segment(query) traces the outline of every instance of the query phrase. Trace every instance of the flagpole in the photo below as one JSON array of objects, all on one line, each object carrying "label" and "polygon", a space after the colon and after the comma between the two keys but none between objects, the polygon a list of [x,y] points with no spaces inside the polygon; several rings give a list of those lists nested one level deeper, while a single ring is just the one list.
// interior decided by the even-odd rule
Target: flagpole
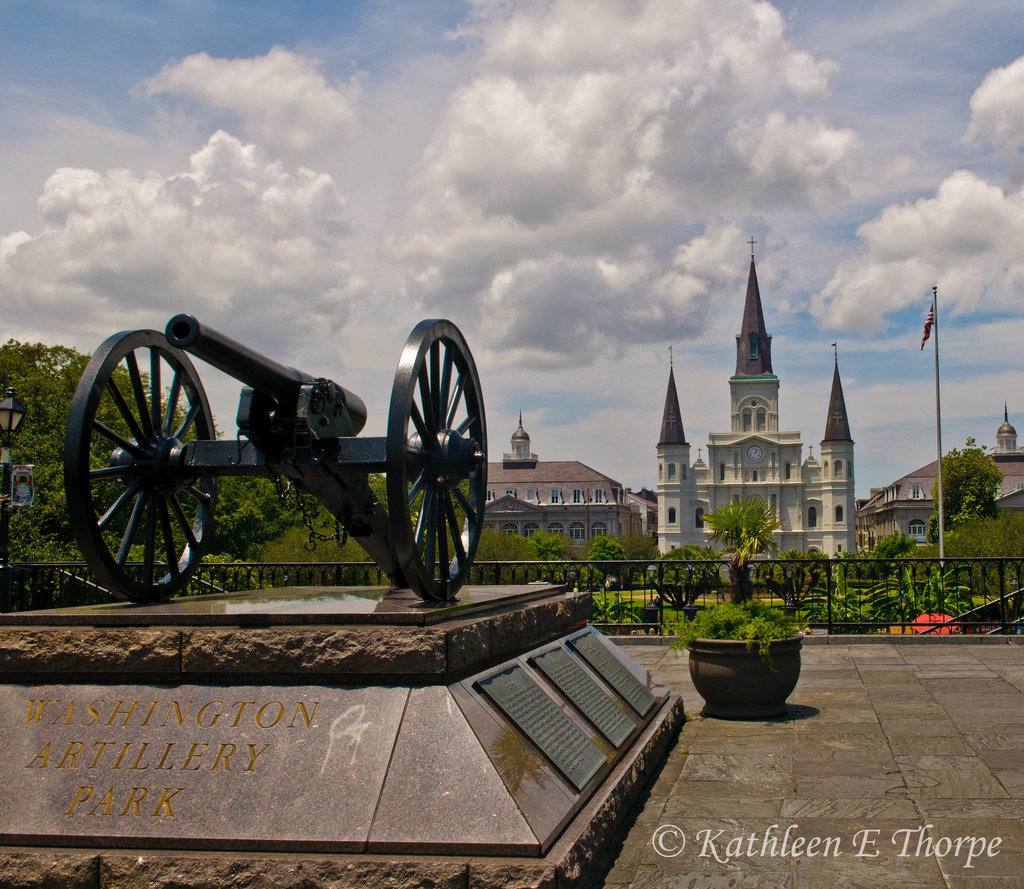
[{"label": "flagpole", "polygon": [[940,562],[944,562],[944,508],[942,466],[941,417],[939,360],[939,330],[937,300],[937,284],[933,290],[935,376],[936,417],[937,463],[937,472],[939,555]]}]

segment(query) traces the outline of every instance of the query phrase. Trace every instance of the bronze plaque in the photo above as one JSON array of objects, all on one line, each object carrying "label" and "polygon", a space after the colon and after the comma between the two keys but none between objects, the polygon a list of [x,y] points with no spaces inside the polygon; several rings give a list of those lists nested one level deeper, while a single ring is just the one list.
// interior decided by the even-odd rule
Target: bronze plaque
[{"label": "bronze plaque", "polygon": [[557,647],[542,653],[533,658],[533,662],[615,747],[619,747],[631,733],[634,727],[633,721],[627,716],[618,702],[602,688],[582,666],[575,657],[563,648]]},{"label": "bronze plaque", "polygon": [[544,692],[533,678],[519,664],[514,664],[479,681],[480,687],[488,696],[537,746],[559,770],[580,791],[606,762],[606,757],[561,708]]},{"label": "bronze plaque", "polygon": [[569,642],[587,662],[642,716],[646,716],[656,702],[654,695],[629,669],[612,649],[610,644],[604,642],[595,631],[589,630]]}]

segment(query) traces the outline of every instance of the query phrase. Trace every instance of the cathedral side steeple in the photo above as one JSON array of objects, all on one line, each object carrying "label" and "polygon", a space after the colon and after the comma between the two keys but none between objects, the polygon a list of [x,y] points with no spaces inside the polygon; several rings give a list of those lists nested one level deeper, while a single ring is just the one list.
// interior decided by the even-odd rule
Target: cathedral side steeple
[{"label": "cathedral side steeple", "polygon": [[835,362],[834,371],[824,437],[823,442],[833,441],[852,442],[852,438],[849,425],[837,360]]},{"label": "cathedral side steeple", "polygon": [[674,378],[674,369],[670,368],[670,373],[664,406],[659,445],[674,444],[687,444],[683,427],[676,386]]},{"label": "cathedral side steeple", "polygon": [[736,337],[737,349],[736,376],[750,376],[773,375],[771,359],[771,336],[766,331],[754,260],[752,255],[751,260],[741,329],[741,333]]}]

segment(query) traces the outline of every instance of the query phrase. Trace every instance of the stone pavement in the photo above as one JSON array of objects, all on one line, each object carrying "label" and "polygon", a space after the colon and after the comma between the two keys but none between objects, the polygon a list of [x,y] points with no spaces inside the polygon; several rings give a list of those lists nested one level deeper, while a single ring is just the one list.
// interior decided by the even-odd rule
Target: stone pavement
[{"label": "stone pavement", "polygon": [[1024,888],[1024,644],[949,643],[939,639],[861,643],[811,637],[803,647],[801,680],[791,698],[788,718],[742,723],[699,717],[702,701],[690,682],[686,654],[661,645],[624,645],[625,650],[683,698],[689,720],[625,833],[610,847],[603,889],[775,889],[842,889],[860,887]]}]

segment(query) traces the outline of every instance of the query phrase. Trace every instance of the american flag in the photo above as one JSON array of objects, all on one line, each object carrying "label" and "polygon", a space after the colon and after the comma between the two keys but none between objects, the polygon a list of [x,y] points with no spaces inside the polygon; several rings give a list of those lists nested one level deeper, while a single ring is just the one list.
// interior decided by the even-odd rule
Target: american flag
[{"label": "american flag", "polygon": [[920,349],[923,350],[926,342],[930,337],[931,329],[935,321],[934,302],[930,305],[924,326]]}]

